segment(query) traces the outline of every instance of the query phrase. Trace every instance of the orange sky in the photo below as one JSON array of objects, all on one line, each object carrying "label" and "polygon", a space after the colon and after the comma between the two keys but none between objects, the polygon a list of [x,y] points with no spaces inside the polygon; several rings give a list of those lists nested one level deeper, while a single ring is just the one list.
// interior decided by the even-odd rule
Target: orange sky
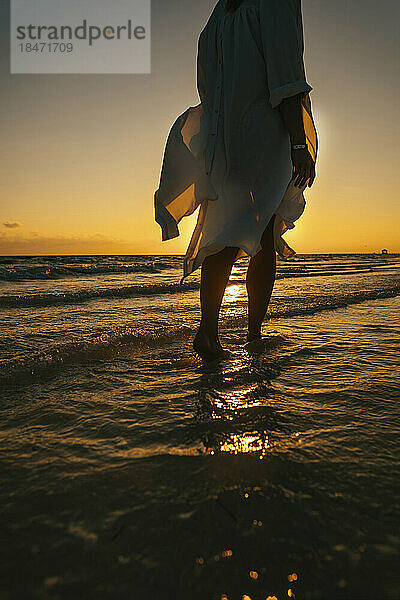
[{"label": "orange sky", "polygon": [[[161,244],[161,232],[153,217],[153,192],[157,188],[166,136],[172,123],[187,107],[198,103],[195,81],[195,62],[198,36],[214,4],[208,0],[191,0],[183,5],[177,0],[152,0],[152,75],[9,75],[7,30],[1,38],[4,45],[0,67],[2,116],[2,163],[0,221],[0,254],[124,253],[184,253],[196,216],[181,225],[181,237]],[[382,10],[382,5],[371,0],[364,0],[362,14],[345,0],[303,0],[306,53],[305,58],[308,80],[314,89],[311,95],[320,142],[320,153],[315,186],[306,194],[307,208],[293,231],[285,236],[298,252],[379,252],[384,246],[391,252],[400,252],[400,208],[397,179],[399,148],[399,67],[398,4],[390,0],[391,10]],[[2,2],[0,17],[3,29],[10,19]]]}]

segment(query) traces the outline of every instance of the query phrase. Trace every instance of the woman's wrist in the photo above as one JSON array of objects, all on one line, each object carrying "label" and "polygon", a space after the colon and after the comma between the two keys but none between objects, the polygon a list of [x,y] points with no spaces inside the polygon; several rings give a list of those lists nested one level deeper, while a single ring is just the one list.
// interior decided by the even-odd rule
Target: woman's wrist
[{"label": "woman's wrist", "polygon": [[306,137],[304,129],[304,127],[299,127],[300,131],[294,132],[290,136],[290,140],[292,148],[295,145],[305,145],[306,143]]},{"label": "woman's wrist", "polygon": [[294,150],[307,149],[307,145],[305,141],[304,142],[298,143],[293,143],[291,144],[292,150]]}]

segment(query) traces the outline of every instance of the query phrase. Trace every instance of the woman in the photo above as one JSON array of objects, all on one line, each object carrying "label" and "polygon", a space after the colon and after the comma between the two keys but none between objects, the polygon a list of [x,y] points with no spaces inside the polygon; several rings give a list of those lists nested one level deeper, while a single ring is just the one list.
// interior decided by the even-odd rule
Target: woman
[{"label": "woman", "polygon": [[207,361],[226,354],[218,339],[218,318],[223,297],[233,264],[240,256],[251,256],[246,281],[248,296],[248,341],[261,338],[261,325],[266,313],[275,279],[276,265],[276,251],[286,259],[295,253],[281,236],[303,212],[305,204],[303,190],[314,182],[317,151],[317,136],[312,116],[309,93],[312,89],[306,80],[303,59],[303,30],[300,0],[219,0],[198,40],[197,81],[201,104],[186,110],[175,122],[168,137],[159,187],[155,194],[155,217],[162,229],[163,241],[179,235],[177,224],[183,217],[191,214],[200,206],[197,222],[184,261],[183,279],[201,265],[201,323],[194,341],[194,350]]}]

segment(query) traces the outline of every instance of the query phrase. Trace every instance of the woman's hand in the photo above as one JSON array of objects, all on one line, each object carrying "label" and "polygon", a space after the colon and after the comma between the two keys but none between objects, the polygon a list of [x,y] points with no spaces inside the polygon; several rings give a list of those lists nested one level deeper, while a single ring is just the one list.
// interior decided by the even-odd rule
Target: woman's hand
[{"label": "woman's hand", "polygon": [[315,178],[315,164],[310,154],[306,148],[293,149],[293,145],[302,145],[306,143],[306,139],[302,113],[302,93],[283,99],[279,107],[283,120],[285,126],[289,134],[292,147],[291,156],[294,169],[293,177],[294,185],[300,188],[305,186],[308,181],[308,186],[311,187]]},{"label": "woman's hand", "polygon": [[315,178],[315,164],[309,152],[306,148],[301,148],[299,149],[292,149],[291,155],[294,171],[292,181],[294,181],[294,185],[300,188],[308,183],[308,187],[311,187]]}]

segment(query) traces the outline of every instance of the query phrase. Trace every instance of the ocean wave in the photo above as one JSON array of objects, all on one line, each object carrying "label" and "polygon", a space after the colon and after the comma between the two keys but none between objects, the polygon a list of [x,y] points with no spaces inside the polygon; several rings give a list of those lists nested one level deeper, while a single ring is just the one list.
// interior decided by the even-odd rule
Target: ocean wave
[{"label": "ocean wave", "polygon": [[170,343],[175,339],[184,339],[193,334],[193,330],[188,326],[170,326],[154,330],[126,327],[88,339],[51,346],[35,353],[17,355],[13,358],[0,360],[0,381],[9,379],[18,380],[23,377],[39,375],[52,369],[80,363],[86,360],[111,358],[123,353],[137,349],[155,347]]},{"label": "ocean wave", "polygon": [[22,295],[8,295],[0,296],[0,308],[9,308],[44,307],[60,305],[72,304],[100,299],[121,299],[139,296],[150,296],[164,294],[170,294],[196,290],[200,287],[197,282],[189,282],[181,285],[177,283],[138,284],[113,288],[93,289],[82,289],[75,292],[45,293]]},{"label": "ocean wave", "polygon": [[[199,286],[198,281],[192,281],[181,284],[173,283],[135,284],[111,288],[85,288],[75,291],[24,294],[0,296],[0,308],[30,308],[74,304],[96,300],[107,299],[122,299],[139,296],[150,296],[179,293],[198,290]],[[277,272],[277,280],[284,279],[312,277],[328,277],[341,274],[333,270],[308,272],[301,269],[299,273],[294,270]],[[245,283],[245,278],[237,277],[230,282],[236,284]],[[346,271],[346,274],[360,273],[364,269],[351,271]]]},{"label": "ocean wave", "polygon": [[127,264],[89,264],[67,265],[48,265],[16,266],[4,266],[0,267],[0,281],[12,282],[16,281],[53,280],[74,277],[141,273],[157,273],[166,268],[170,268],[170,264],[159,261],[154,262]]},{"label": "ocean wave", "polygon": [[368,265],[331,265],[323,268],[319,265],[306,268],[297,269],[295,268],[278,270],[277,279],[289,277],[303,277],[326,276],[340,275],[359,274],[373,272],[380,273],[386,270],[395,270],[397,273],[400,265],[396,264],[383,265],[372,264]]},{"label": "ocean wave", "polygon": [[[181,270],[182,256],[155,255],[153,256],[87,257],[73,256],[66,257],[54,256],[32,257],[0,257],[0,281],[9,282],[27,281],[56,280],[69,278],[142,273],[157,273],[166,269],[176,269]],[[390,258],[377,255],[297,255],[288,262],[278,258],[278,277],[283,277],[291,275],[295,277],[352,272],[398,268],[400,255],[390,255]],[[243,266],[247,259],[243,258]]]},{"label": "ocean wave", "polygon": [[[41,351],[27,355],[22,354],[12,359],[4,359],[0,361],[0,379],[18,379],[25,376],[39,375],[43,372],[53,368],[82,362],[93,358],[102,359],[111,358],[129,351],[138,350],[170,344],[177,341],[186,339],[194,335],[195,327],[181,325],[177,326],[161,327],[156,330],[138,329],[126,327],[88,339],[49,347]],[[328,310],[334,310],[371,300],[390,298],[400,295],[400,283],[384,289],[349,293],[339,298],[333,297],[314,298],[312,303],[306,306],[300,306],[280,308],[272,306],[268,313],[271,318],[287,318],[305,315],[309,315]],[[221,329],[245,328],[247,324],[247,315],[237,316],[222,320]]]},{"label": "ocean wave", "polygon": [[[328,310],[334,310],[368,301],[391,298],[400,295],[400,282],[381,289],[364,290],[357,292],[353,292],[339,296],[315,296],[310,299],[308,304],[296,305],[282,308],[276,307],[272,304],[268,310],[268,315],[272,318],[287,318],[314,314]],[[231,317],[231,324],[233,325],[244,320],[242,318]]]}]

